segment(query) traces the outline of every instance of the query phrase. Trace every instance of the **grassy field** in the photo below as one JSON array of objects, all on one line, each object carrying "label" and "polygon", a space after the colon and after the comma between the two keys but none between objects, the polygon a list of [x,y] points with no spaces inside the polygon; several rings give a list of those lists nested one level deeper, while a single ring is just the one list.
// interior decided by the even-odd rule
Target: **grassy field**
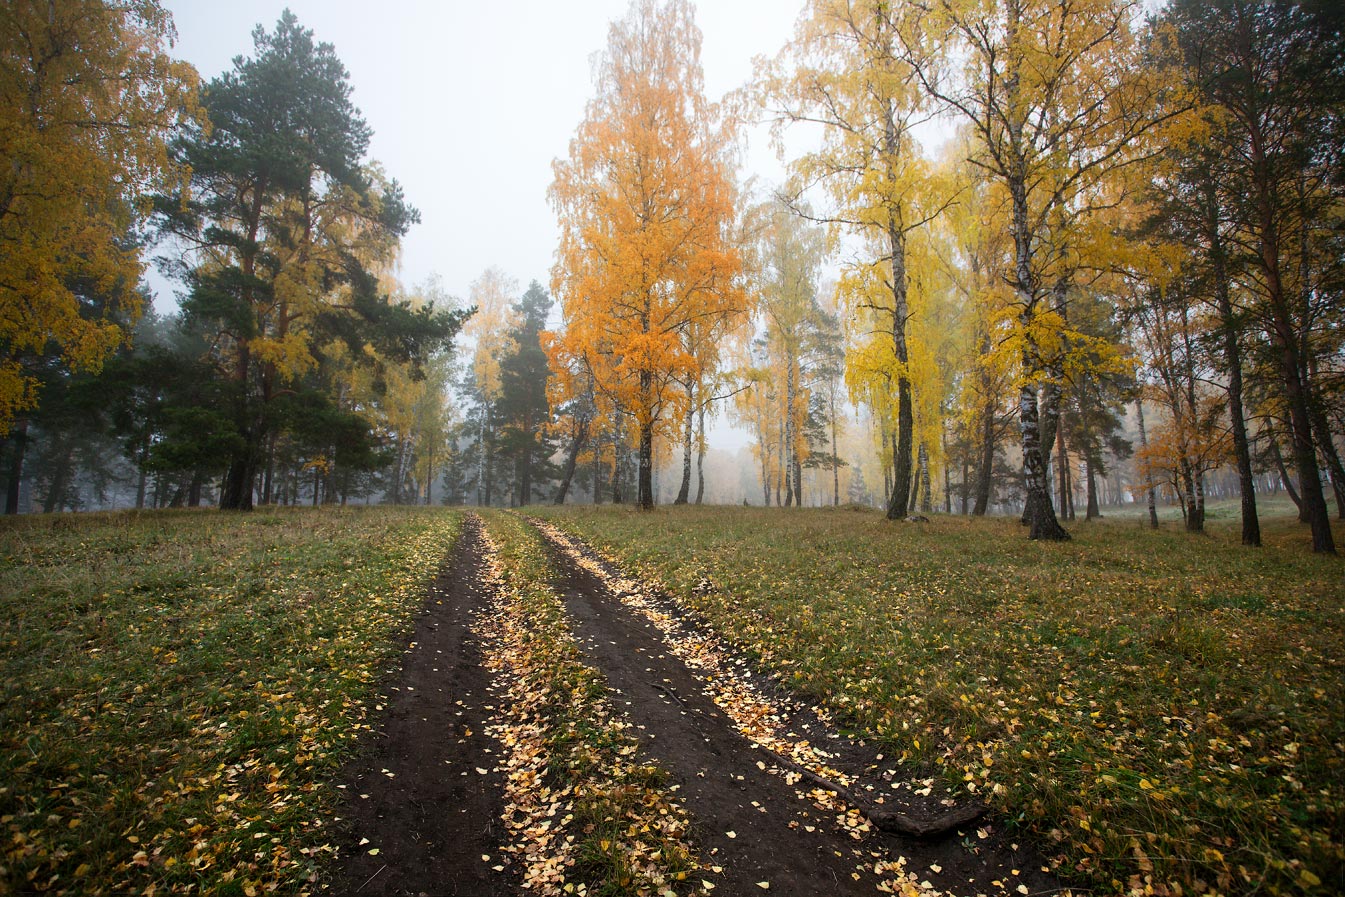
[{"label": "grassy field", "polygon": [[404,647],[399,641],[424,599],[426,584],[456,536],[461,518],[441,510],[325,509],[233,515],[207,511],[44,516],[5,521],[0,530],[0,813],[5,845],[0,867],[0,892],[40,890],[86,894],[193,890],[215,894],[299,893],[331,854],[335,772],[363,723],[377,681]]},{"label": "grassy field", "polygon": [[1237,545],[1236,515],[1214,508],[1212,534],[1192,537],[1171,524],[1154,533],[1134,519],[1075,524],[1069,544],[1031,544],[1015,521],[937,517],[929,524],[891,524],[869,511],[669,508],[645,515],[622,508],[568,508],[536,511],[636,571],[658,581],[790,685],[832,707],[858,728],[879,734],[913,770],[940,769],[949,785],[991,801],[1011,826],[1033,836],[1069,880],[1104,893],[1336,893],[1345,875],[1345,562],[1310,555],[1302,529],[1288,519],[1266,521],[1266,547],[1252,552]]}]

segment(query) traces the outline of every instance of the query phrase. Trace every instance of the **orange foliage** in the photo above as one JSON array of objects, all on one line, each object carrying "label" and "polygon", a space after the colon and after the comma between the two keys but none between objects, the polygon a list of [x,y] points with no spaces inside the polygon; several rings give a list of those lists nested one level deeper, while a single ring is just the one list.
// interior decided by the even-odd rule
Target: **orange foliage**
[{"label": "orange foliage", "polygon": [[715,123],[718,110],[704,99],[699,58],[701,38],[686,0],[637,0],[624,20],[613,24],[597,76],[597,90],[571,143],[568,159],[556,161],[551,198],[560,220],[561,240],[551,288],[560,301],[566,331],[548,341],[556,371],[573,370],[576,360],[590,373],[595,390],[628,417],[641,445],[641,505],[653,504],[647,485],[653,438],[685,411],[677,381],[695,375],[699,366],[686,332],[709,321],[734,319],[744,314],[745,296],[736,281],[742,262],[727,233],[734,216],[734,195],[727,153],[728,133]]}]

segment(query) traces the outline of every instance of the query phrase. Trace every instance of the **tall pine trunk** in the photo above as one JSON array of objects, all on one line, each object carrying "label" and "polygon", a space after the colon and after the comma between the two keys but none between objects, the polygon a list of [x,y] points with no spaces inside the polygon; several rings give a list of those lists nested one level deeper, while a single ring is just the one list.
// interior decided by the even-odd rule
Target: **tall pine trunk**
[{"label": "tall pine trunk", "polygon": [[1096,478],[1096,460],[1091,456],[1085,459],[1086,467],[1086,520],[1093,520],[1101,517]]},{"label": "tall pine trunk", "polygon": [[1243,372],[1237,320],[1232,307],[1226,256],[1219,227],[1221,215],[1214,181],[1210,179],[1206,188],[1208,235],[1216,301],[1220,317],[1224,354],[1228,372],[1229,414],[1239,481],[1242,526],[1241,541],[1245,546],[1260,547],[1261,539],[1255,495],[1255,485],[1243,398]]},{"label": "tall pine trunk", "polygon": [[1345,520],[1345,468],[1336,449],[1327,418],[1318,394],[1312,381],[1308,379],[1309,404],[1313,433],[1328,472],[1337,507],[1338,519]]},{"label": "tall pine trunk", "polygon": [[[1270,312],[1269,333],[1290,418],[1290,433],[1301,501],[1301,513],[1311,528],[1313,552],[1335,554],[1334,541],[1321,481],[1312,433],[1309,399],[1304,381],[1298,329],[1295,325],[1281,271],[1280,221],[1273,185],[1264,176],[1256,180],[1256,261],[1261,269],[1262,285]],[[1264,156],[1264,142],[1255,139],[1251,144],[1253,164],[1258,172],[1269,170],[1270,166]]]}]

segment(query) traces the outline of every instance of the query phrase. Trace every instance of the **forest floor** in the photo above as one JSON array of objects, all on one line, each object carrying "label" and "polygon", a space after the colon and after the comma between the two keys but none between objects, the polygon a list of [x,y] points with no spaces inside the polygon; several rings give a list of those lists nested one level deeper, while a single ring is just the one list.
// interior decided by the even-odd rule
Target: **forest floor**
[{"label": "forest floor", "polygon": [[845,728],[866,734],[900,769],[928,775],[935,788],[986,801],[1010,831],[1046,854],[1050,868],[1074,886],[1102,893],[1336,893],[1345,877],[1345,607],[1341,559],[1311,555],[1304,529],[1290,516],[1262,518],[1264,547],[1252,551],[1239,545],[1235,510],[1216,505],[1208,534],[1188,534],[1171,522],[1154,531],[1134,517],[1070,523],[1071,542],[1046,544],[1027,541],[1016,521],[937,515],[928,523],[894,524],[862,509],[667,508],[650,515],[613,507],[542,508],[535,512],[620,565],[639,585],[667,595],[791,692],[817,705]]},{"label": "forest floor", "polygon": [[1266,520],[1266,547],[1248,552],[1219,517],[1208,536],[1145,529],[1133,520],[1078,523],[1067,545],[1030,544],[1014,523],[938,516],[928,524],[889,524],[877,513],[846,510],[531,508],[524,513],[391,509],[130,513],[25,518],[0,524],[0,823],[0,893],[443,894],[1039,894],[1070,886],[1089,893],[1332,893],[1345,875],[1345,694],[1345,588],[1339,560],[1311,556],[1293,520]]},{"label": "forest floor", "polygon": [[[583,545],[546,526],[541,540],[500,514],[488,514],[489,536],[476,516],[469,516],[461,542],[436,583],[396,683],[389,686],[378,731],[347,774],[348,814],[354,821],[341,878],[333,886],[340,893],[481,895],[511,893],[522,884],[539,892],[758,894],[986,894],[1055,893],[1059,886],[1038,857],[1004,837],[1001,826],[979,817],[974,800],[954,801],[909,778],[872,743],[841,734],[826,714],[797,701],[668,602],[631,587],[621,574]],[[511,847],[497,819],[527,815],[507,789],[513,771],[507,748],[527,739],[501,720],[502,688],[487,689],[492,673],[479,662],[491,638],[482,632],[492,602],[508,601],[519,586],[507,565],[498,581],[481,573],[492,564],[493,541],[545,556],[551,588],[563,607],[568,638],[578,650],[575,659],[598,674],[608,708],[595,719],[616,718],[631,737],[623,755],[657,772],[657,789],[673,798],[688,823],[678,831],[691,862],[679,873],[658,870],[657,863],[624,879],[607,877],[608,869],[584,861],[587,840],[618,853],[634,827],[609,826],[604,838],[551,807],[549,834],[567,840],[576,860],[556,878],[553,856],[528,855],[529,825],[515,826],[524,839]],[[953,809],[970,811],[930,838],[878,830],[853,806],[797,771],[811,768],[866,798],[865,808],[900,812],[907,824],[938,823]],[[531,785],[571,794],[601,790],[607,769],[578,770],[546,757],[547,776]]]}]

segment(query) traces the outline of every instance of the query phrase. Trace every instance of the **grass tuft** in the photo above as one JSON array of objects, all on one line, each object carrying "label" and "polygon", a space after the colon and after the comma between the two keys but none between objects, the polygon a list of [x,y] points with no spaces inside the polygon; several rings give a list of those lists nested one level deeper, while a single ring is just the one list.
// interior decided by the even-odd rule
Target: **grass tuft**
[{"label": "grass tuft", "polygon": [[553,574],[537,532],[510,514],[486,512],[500,601],[493,616],[484,621],[490,665],[502,675],[507,698],[503,719],[490,732],[508,748],[505,817],[516,842],[505,850],[523,863],[524,888],[539,893],[585,893],[602,897],[688,893],[692,886],[687,875],[697,867],[686,840],[687,818],[683,809],[665,794],[666,772],[641,759],[637,740],[626,719],[613,711],[604,679],[584,661],[571,633],[562,603],[549,585]]}]

